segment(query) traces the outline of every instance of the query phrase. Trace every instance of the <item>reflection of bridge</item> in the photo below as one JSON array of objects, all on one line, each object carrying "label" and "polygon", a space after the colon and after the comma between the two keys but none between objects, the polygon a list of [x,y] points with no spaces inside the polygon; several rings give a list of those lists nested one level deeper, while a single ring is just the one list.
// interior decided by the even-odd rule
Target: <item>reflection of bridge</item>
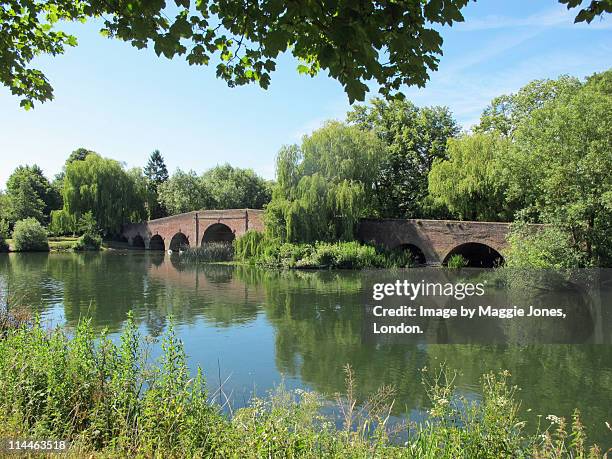
[{"label": "reflection of bridge", "polygon": [[222,241],[231,241],[251,229],[263,231],[263,211],[250,209],[230,209],[226,210],[206,210],[190,212],[140,223],[123,225],[122,234],[132,246],[154,250],[177,249],[186,246],[196,247],[205,242]]},{"label": "reflection of bridge", "polygon": [[[363,219],[360,223],[358,236],[361,241],[370,242],[390,248],[399,248],[410,251],[418,263],[426,264],[443,264],[454,254],[458,254],[467,259],[471,266],[490,267],[503,260],[503,254],[507,246],[508,223],[480,222],[443,220],[373,219]],[[177,249],[184,246],[196,247],[206,242],[221,241],[231,241],[251,229],[263,231],[263,210],[241,209],[205,210],[191,212],[135,224],[124,225],[123,235],[132,246],[154,250]]]}]

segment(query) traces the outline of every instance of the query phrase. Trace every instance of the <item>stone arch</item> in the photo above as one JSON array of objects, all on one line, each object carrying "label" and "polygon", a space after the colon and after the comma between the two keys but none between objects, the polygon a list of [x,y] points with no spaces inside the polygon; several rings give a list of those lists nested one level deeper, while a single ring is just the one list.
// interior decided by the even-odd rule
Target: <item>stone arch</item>
[{"label": "stone arch", "polygon": [[159,251],[164,251],[165,249],[165,244],[163,239],[159,234],[152,236],[149,243],[149,248],[150,250]]},{"label": "stone arch", "polygon": [[407,244],[402,244],[397,247],[397,249],[406,252],[410,253],[415,264],[419,265],[423,265],[427,263],[426,257],[422,249],[416,245],[409,243],[405,243]]},{"label": "stone arch", "polygon": [[132,244],[131,242],[132,247],[137,248],[144,249],[145,247],[145,243],[143,237],[139,234],[138,234],[132,238]]},{"label": "stone arch", "polygon": [[173,251],[177,251],[184,248],[189,247],[189,241],[187,237],[184,233],[180,232],[177,232],[172,238],[170,244],[169,249]]},{"label": "stone arch", "polygon": [[235,239],[235,235],[230,227],[222,223],[214,223],[208,227],[205,231],[202,239],[202,243],[213,242],[231,242]]},{"label": "stone arch", "polygon": [[490,246],[482,243],[474,242],[470,242],[461,244],[452,249],[444,258],[443,265],[447,264],[449,259],[454,255],[461,255],[466,259],[468,267],[491,268],[499,266],[504,263],[504,258],[497,250]]}]

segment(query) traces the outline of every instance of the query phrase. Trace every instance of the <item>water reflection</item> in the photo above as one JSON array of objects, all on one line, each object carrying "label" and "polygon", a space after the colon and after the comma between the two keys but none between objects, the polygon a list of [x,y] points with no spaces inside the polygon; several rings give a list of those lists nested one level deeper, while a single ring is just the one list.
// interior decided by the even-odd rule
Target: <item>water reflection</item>
[{"label": "water reflection", "polygon": [[[398,392],[394,414],[412,413],[425,407],[425,395],[421,383],[421,368],[445,362],[461,371],[458,381],[463,390],[478,396],[478,380],[484,371],[509,368],[522,391],[523,409],[532,408],[530,421],[537,422],[536,414],[569,415],[574,407],[580,408],[596,439],[602,442],[606,435],[605,420],[612,421],[612,354],[611,337],[596,326],[609,319],[610,311],[602,306],[610,298],[582,299],[589,306],[578,328],[599,336],[607,345],[524,345],[521,337],[525,332],[525,326],[494,331],[513,337],[513,345],[463,345],[403,344],[388,342],[363,342],[363,289],[368,273],[346,271],[304,272],[268,271],[255,268],[218,265],[185,266],[177,258],[158,253],[134,253],[66,254],[20,254],[0,255],[0,287],[44,315],[61,315],[71,328],[84,316],[91,317],[95,326],[115,332],[120,330],[129,310],[134,310],[136,318],[145,332],[157,338],[167,326],[169,314],[174,316],[192,365],[202,365],[213,386],[220,367],[231,379],[238,406],[253,391],[261,394],[285,377],[289,387],[302,386],[330,395],[343,390],[344,383],[343,366],[349,362],[355,370],[361,397],[370,394],[382,384],[393,384]],[[506,295],[531,295],[530,299],[537,302],[538,294],[530,293],[529,279],[514,279],[513,292]],[[445,330],[448,336],[463,339],[468,332],[464,326],[450,322]],[[576,304],[571,282],[558,300],[568,307]],[[591,319],[594,330],[583,327]],[[539,278],[537,288],[548,285]],[[509,281],[490,278],[491,283]]]}]

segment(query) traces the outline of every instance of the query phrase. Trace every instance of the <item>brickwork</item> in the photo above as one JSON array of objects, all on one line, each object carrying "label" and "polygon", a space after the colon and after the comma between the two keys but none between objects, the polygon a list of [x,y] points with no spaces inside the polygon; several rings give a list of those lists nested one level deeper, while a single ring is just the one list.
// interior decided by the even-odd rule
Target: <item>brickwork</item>
[{"label": "brickwork", "polygon": [[137,236],[141,236],[145,243],[145,248],[150,249],[150,239],[158,234],[163,240],[165,250],[169,249],[172,238],[176,235],[181,233],[185,235],[190,247],[195,247],[199,246],[206,231],[213,224],[224,224],[231,230],[235,237],[239,237],[250,229],[263,231],[263,211],[252,209],[229,209],[225,210],[209,210],[195,211],[144,222],[124,225],[122,234],[132,246]]},{"label": "brickwork", "polygon": [[[358,239],[364,242],[370,242],[392,248],[412,244],[422,251],[427,264],[441,264],[451,252],[462,244],[473,243],[483,244],[502,255],[507,247],[506,238],[510,225],[506,223],[440,220],[374,219],[363,219],[360,223]],[[123,234],[133,246],[135,237],[141,236],[145,244],[145,248],[149,249],[151,238],[158,234],[163,240],[165,250],[169,249],[172,238],[179,233],[184,234],[190,247],[195,247],[200,245],[206,231],[211,225],[220,224],[226,225],[236,238],[240,236],[250,229],[264,231],[263,211],[250,209],[228,209],[195,211],[164,218],[124,226]]]},{"label": "brickwork", "polygon": [[419,248],[424,253],[427,264],[438,264],[443,262],[452,250],[463,244],[470,243],[476,243],[483,244],[497,251],[502,255],[507,247],[506,237],[509,231],[510,224],[506,223],[438,220],[381,219],[383,220],[363,219],[360,224],[358,238],[364,242],[372,242],[390,248],[396,248],[404,245],[411,244]]}]

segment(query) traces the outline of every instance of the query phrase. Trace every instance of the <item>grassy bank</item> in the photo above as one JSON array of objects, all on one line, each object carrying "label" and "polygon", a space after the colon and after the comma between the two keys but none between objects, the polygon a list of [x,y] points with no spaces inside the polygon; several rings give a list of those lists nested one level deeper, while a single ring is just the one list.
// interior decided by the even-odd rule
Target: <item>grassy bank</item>
[{"label": "grassy bank", "polygon": [[163,353],[158,361],[150,362],[146,346],[130,318],[118,343],[114,344],[104,335],[95,339],[91,325],[84,320],[70,337],[61,330],[47,331],[37,323],[7,328],[0,342],[0,438],[37,438],[70,440],[72,456],[117,457],[402,457],[410,458],[601,457],[602,453],[597,447],[587,448],[585,431],[577,413],[569,423],[551,416],[538,434],[526,434],[525,420],[519,419],[515,387],[511,386],[509,373],[489,374],[482,377],[483,399],[477,402],[464,399],[454,388],[452,375],[446,371],[425,372],[425,382],[430,401],[428,421],[395,429],[388,424],[394,389],[384,386],[367,400],[355,400],[356,384],[351,369],[346,367],[346,394],[336,396],[341,422],[321,415],[322,400],[318,395],[302,391],[290,392],[279,390],[265,399],[254,399],[245,407],[226,415],[212,400],[220,399],[218,391],[208,389],[203,373],[189,374],[182,344],[170,326],[162,340]]}]

